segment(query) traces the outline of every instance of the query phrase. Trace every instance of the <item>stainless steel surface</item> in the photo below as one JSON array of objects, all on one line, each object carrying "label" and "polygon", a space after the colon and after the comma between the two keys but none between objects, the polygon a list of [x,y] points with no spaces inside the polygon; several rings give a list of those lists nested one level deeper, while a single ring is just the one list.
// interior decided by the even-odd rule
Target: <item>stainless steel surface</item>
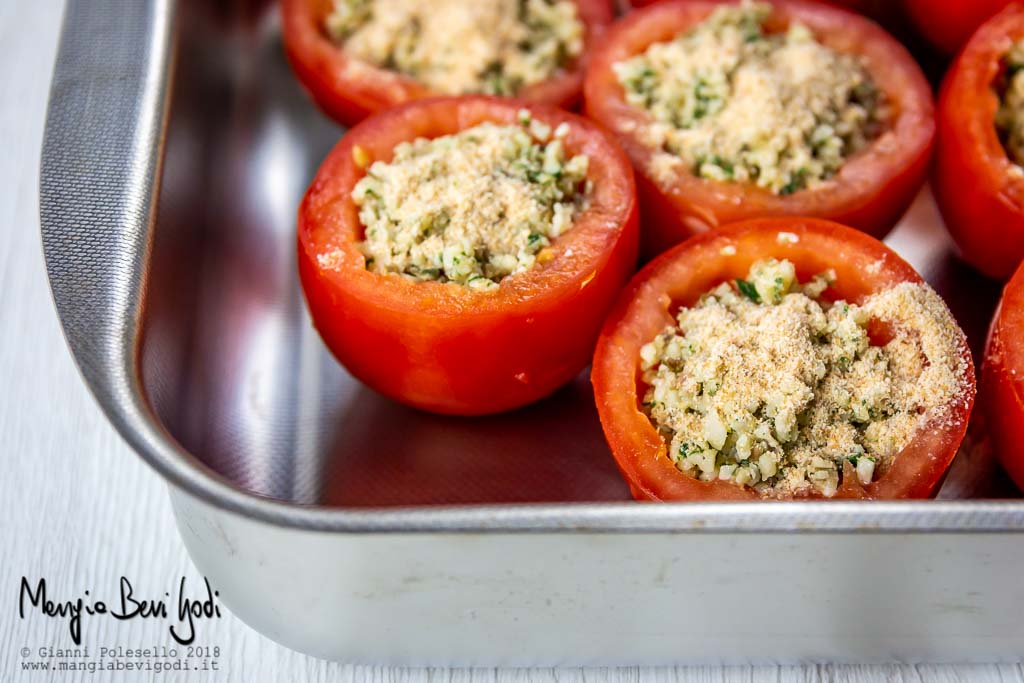
[{"label": "stainless steel surface", "polygon": [[[964,501],[871,504],[643,505],[631,503],[601,436],[585,375],[546,402],[508,415],[474,420],[434,417],[397,406],[355,382],[328,356],[306,316],[295,271],[294,212],[306,184],[341,130],[317,113],[293,79],[283,59],[276,13],[261,3],[73,1],[69,4],[53,88],[44,150],[41,189],[43,241],[50,278],[69,344],[104,410],[132,446],[172,483],[202,501],[258,520],[308,529],[350,531],[702,531],[1024,530],[1024,502]],[[924,194],[891,241],[944,294],[978,350],[999,289],[954,259],[928,196]],[[973,467],[950,481],[958,495],[1008,495],[998,475],[974,482]]]},{"label": "stainless steel surface", "polygon": [[[1024,643],[1024,622],[1019,618],[1024,586],[1017,578],[1024,551],[1020,536],[1001,533],[741,533],[707,530],[699,534],[656,533],[518,533],[506,531],[368,534],[322,533],[273,526],[227,512],[172,489],[172,502],[181,535],[198,569],[219,587],[224,604],[253,628],[290,647],[328,659],[408,665],[520,666],[610,665],[694,663],[919,662],[1019,661]],[[739,517],[749,511],[735,508],[716,512]]]}]

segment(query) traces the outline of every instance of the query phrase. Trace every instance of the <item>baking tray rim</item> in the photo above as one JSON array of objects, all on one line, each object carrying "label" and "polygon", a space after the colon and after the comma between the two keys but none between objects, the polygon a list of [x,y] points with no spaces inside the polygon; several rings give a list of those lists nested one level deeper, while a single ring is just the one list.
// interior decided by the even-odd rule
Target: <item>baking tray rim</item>
[{"label": "baking tray rim", "polygon": [[[269,498],[235,487],[182,448],[160,423],[145,397],[139,362],[148,261],[158,197],[176,49],[177,1],[68,0],[49,102],[40,173],[40,222],[44,256],[54,302],[68,346],[87,385],[107,417],[129,445],[175,489],[222,510],[278,526],[315,531],[354,533],[794,533],[1024,533],[1024,500],[948,500],[869,502],[638,503],[634,502],[552,503],[364,508],[312,507]],[[104,144],[103,135],[92,135],[90,125],[130,132],[125,145],[101,150],[110,168],[89,169],[86,187],[76,187],[74,196],[65,186],[69,169],[68,146]],[[81,215],[83,208],[93,212],[95,222],[116,229],[96,246],[67,234],[83,226],[69,223],[68,215]],[[130,112],[134,120],[103,121],[81,103],[92,96],[92,102],[109,102],[115,113]],[[83,40],[82,36],[111,34],[114,41]],[[119,22],[103,22],[108,15],[121,17]]]}]

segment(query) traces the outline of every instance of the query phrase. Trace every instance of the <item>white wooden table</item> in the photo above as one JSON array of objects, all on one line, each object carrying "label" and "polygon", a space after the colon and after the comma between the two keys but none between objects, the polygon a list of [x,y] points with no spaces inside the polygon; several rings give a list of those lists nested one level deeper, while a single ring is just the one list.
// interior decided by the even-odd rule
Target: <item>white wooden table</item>
[{"label": "white wooden table", "polygon": [[[138,593],[158,597],[184,577],[194,585],[201,580],[178,538],[162,481],[136,458],[105,420],[85,388],[65,348],[50,298],[43,267],[38,224],[38,162],[50,74],[55,54],[62,6],[61,0],[1,0],[0,5],[0,255],[0,573],[0,680],[234,680],[537,681],[635,681],[642,677],[662,681],[869,681],[873,680],[1024,681],[1020,666],[761,667],[587,670],[415,670],[346,666],[319,661],[288,650],[254,632],[230,615],[201,626],[196,644],[220,648],[219,670],[182,673],[24,673],[22,665],[41,661],[39,647],[71,647],[66,620],[45,617],[35,611],[18,618],[19,588],[23,575],[33,582],[45,576],[51,598],[76,599],[86,591],[114,600],[121,575],[129,578]],[[99,647],[145,648],[172,644],[163,621],[122,621],[84,617],[81,640],[92,648],[94,658]]]}]

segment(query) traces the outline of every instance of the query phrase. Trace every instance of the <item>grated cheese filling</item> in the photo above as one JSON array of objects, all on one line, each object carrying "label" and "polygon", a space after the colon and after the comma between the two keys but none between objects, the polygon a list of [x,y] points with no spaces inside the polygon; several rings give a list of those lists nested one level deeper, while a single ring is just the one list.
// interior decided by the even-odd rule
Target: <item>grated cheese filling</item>
[{"label": "grated cheese filling", "polygon": [[839,53],[819,43],[807,27],[796,22],[783,34],[768,34],[763,26],[773,11],[770,4],[745,2],[716,9],[706,20],[669,42],[653,44],[645,52],[613,66],[628,103],[649,112],[653,120],[638,131],[644,144],[657,150],[652,165],[657,181],[669,184],[681,171],[717,181],[751,182],[781,196],[815,186],[833,176],[850,156],[864,148],[880,131],[887,114],[883,99],[859,56]]},{"label": "grated cheese filling", "polygon": [[1024,173],[1024,133],[1024,41],[1015,44],[1005,58],[1005,88],[1001,95],[999,108],[997,112],[996,125],[1009,157],[1016,164],[1015,168]]},{"label": "grated cheese filling", "polygon": [[[668,455],[680,471],[704,481],[724,480],[753,489],[768,498],[816,493],[832,497],[842,483],[845,463],[849,463],[861,484],[867,485],[883,474],[920,428],[943,415],[960,391],[968,369],[958,350],[962,334],[939,296],[927,285],[904,283],[868,297],[860,306],[841,301],[831,303],[821,296],[836,278],[831,271],[800,285],[792,262],[769,260],[754,263],[746,279],[724,283],[702,296],[694,306],[679,310],[677,322],[641,349],[645,410],[668,444]],[[874,344],[867,329],[870,320],[886,321],[893,336],[883,345]]]},{"label": "grated cheese filling", "polygon": [[343,44],[346,52],[362,61],[410,76],[436,92],[447,94],[476,93],[514,96],[522,87],[549,79],[583,52],[584,29],[573,0],[488,0],[480,2],[469,0],[334,0],[333,9],[326,19],[326,29],[331,39]]},{"label": "grated cheese filling", "polygon": [[592,184],[587,180],[588,156],[567,156],[563,141],[569,130],[565,123],[554,131],[522,110],[518,126],[484,123],[452,135],[399,144],[390,163],[374,162],[352,192],[366,236],[359,245],[366,258],[366,267],[376,273],[396,273],[415,280],[453,283],[477,289],[494,289],[504,277],[528,270],[545,257],[545,251],[558,236],[569,230],[579,213],[587,208]]}]

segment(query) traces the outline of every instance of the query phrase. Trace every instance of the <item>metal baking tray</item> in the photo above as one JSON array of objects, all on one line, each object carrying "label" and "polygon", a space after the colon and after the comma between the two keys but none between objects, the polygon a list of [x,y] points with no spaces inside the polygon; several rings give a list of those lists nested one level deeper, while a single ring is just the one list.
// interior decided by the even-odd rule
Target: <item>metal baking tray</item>
[{"label": "metal baking tray", "polygon": [[[104,412],[139,455],[167,480],[179,529],[193,559],[234,614],[284,645],[322,657],[352,661],[428,664],[614,664],[686,662],[947,661],[1018,659],[1024,651],[1024,581],[1024,504],[998,471],[977,426],[937,500],[889,503],[640,504],[631,501],[601,435],[585,372],[549,400],[507,415],[477,419],[439,418],[396,405],[357,383],[327,354],[307,316],[296,272],[294,216],[303,189],[342,130],[319,114],[298,86],[284,61],[276,12],[271,4],[157,0],[69,0],[53,85],[42,158],[40,225],[50,282],[69,346]],[[926,189],[889,241],[945,296],[978,352],[1000,289],[956,260]]]}]

